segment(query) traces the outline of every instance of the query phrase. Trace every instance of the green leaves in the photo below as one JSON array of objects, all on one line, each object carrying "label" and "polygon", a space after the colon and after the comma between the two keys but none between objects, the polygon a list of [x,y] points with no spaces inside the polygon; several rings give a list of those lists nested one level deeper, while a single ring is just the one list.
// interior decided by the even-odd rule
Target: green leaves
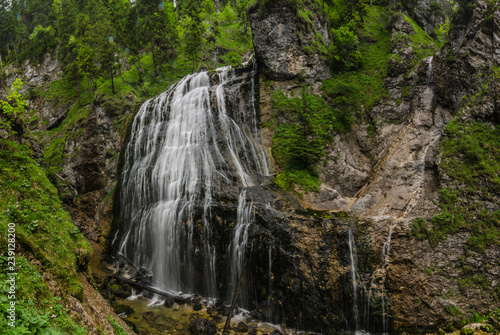
[{"label": "green leaves", "polygon": [[18,78],[12,84],[10,95],[7,96],[6,101],[0,99],[0,108],[3,115],[0,120],[0,129],[5,130],[8,136],[16,134],[16,132],[12,128],[12,123],[14,119],[17,115],[22,113],[27,105],[25,100],[21,96],[20,91],[24,83]]},{"label": "green leaves", "polygon": [[46,27],[40,26],[42,25],[37,25],[29,36],[30,40],[37,44],[41,44],[45,47],[41,50],[41,52],[45,52],[47,50],[48,46],[52,44],[56,34],[54,28],[50,25]]},{"label": "green leaves", "polygon": [[277,113],[283,114],[289,121],[278,126],[273,139],[273,153],[279,164],[284,167],[294,165],[310,168],[324,156],[323,146],[332,138],[333,124],[335,120],[332,110],[328,107],[323,99],[311,93],[304,87],[302,91],[302,97],[287,98],[282,91],[276,92],[273,96],[273,100]]},{"label": "green leaves", "polygon": [[300,97],[288,97],[281,91],[274,93],[272,97],[276,113],[276,119],[280,120],[274,133],[272,151],[277,163],[285,170],[276,177],[275,182],[283,188],[288,190],[292,188],[295,183],[303,186],[305,190],[317,190],[320,181],[314,170],[316,164],[325,156],[324,147],[332,139],[333,131],[339,130],[338,119],[334,116],[342,114],[331,109],[321,97],[311,94],[309,90],[303,87]]},{"label": "green leaves", "polygon": [[331,69],[336,72],[343,71],[350,71],[359,68],[362,63],[361,54],[358,50],[359,41],[356,35],[345,26],[343,26],[338,29],[331,29],[332,43],[329,50]]}]

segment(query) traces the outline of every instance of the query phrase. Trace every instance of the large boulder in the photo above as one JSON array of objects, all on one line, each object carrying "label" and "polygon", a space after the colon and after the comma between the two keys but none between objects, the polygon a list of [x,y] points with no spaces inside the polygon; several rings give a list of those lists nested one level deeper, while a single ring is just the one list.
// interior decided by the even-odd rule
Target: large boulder
[{"label": "large boulder", "polygon": [[200,318],[199,318],[191,322],[191,323],[189,327],[189,333],[193,335],[215,335],[217,332],[217,328],[214,322],[206,319]]}]

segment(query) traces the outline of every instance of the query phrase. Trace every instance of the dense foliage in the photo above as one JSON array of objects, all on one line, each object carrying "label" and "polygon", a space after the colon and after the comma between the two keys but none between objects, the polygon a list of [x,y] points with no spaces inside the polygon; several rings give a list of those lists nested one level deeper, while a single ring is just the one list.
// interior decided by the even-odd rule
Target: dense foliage
[{"label": "dense foliage", "polygon": [[[145,87],[145,91],[158,82],[163,90],[178,76],[204,68],[213,68],[223,64],[238,64],[242,55],[251,47],[246,10],[249,1],[241,0],[227,3],[218,14],[211,0],[191,0],[180,2],[176,8],[172,2],[140,0],[132,2],[124,0],[87,0],[83,1],[69,0],[18,0],[10,1],[0,0],[0,34],[1,38],[0,53],[3,62],[42,61],[47,52],[55,53],[62,64],[67,82],[75,86],[77,91],[87,90],[93,98],[100,85],[108,85],[112,94],[121,89],[120,84],[125,83],[138,88]],[[127,79],[125,72],[133,71]],[[115,80],[120,77],[118,85]]]},{"label": "dense foliage", "polygon": [[0,99],[0,130],[4,131],[4,136],[7,137],[16,134],[13,124],[17,116],[21,116],[24,112],[26,105],[26,101],[23,99],[21,97],[20,91],[22,87],[22,82],[20,79],[16,79],[13,84],[10,92],[5,101]]},{"label": "dense foliage", "polygon": [[300,96],[287,97],[282,91],[275,92],[272,97],[275,109],[275,118],[278,120],[274,134],[272,151],[277,163],[285,170],[276,177],[276,182],[285,189],[289,189],[296,183],[303,185],[308,190],[316,190],[320,184],[315,171],[316,164],[324,157],[324,146],[332,140],[334,132],[349,130],[353,122],[350,114],[330,108],[322,97],[312,94],[304,85]]}]

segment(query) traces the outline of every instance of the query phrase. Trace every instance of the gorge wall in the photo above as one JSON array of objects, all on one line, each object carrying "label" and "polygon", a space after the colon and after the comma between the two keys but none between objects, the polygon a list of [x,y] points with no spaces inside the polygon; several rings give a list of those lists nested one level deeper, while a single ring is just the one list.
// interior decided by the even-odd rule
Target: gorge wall
[{"label": "gorge wall", "polygon": [[[471,228],[479,220],[478,213],[485,210],[492,216],[498,215],[499,195],[495,180],[480,178],[476,181],[484,190],[461,193],[452,206],[459,212],[468,212],[470,223],[437,241],[423,241],[413,237],[415,219],[422,218],[436,228],[440,222],[433,218],[442,211],[442,190],[456,191],[468,186],[443,167],[445,145],[451,134],[446,126],[453,119],[465,124],[478,122],[492,129],[498,125],[498,76],[496,71],[499,60],[499,12],[495,2],[473,1],[454,17],[447,43],[436,53],[419,60],[417,55],[419,47],[411,37],[417,34],[416,26],[401,14],[395,15],[389,20],[391,57],[384,85],[388,90],[388,96],[375,104],[363,121],[355,123],[353,131],[345,135],[337,135],[329,150],[328,164],[318,167],[322,184],[319,193],[305,195],[301,201],[312,208],[323,210],[344,211],[369,222],[358,228],[365,235],[373,254],[372,268],[360,276],[359,280],[373,296],[387,295],[388,313],[393,329],[409,329],[421,331],[460,321],[473,311],[488,314],[498,303],[499,246],[495,237],[484,249],[470,247],[473,243]],[[258,62],[270,66],[268,59],[278,60],[280,52],[271,49],[282,37],[266,31],[266,20],[254,14],[252,24],[254,31],[254,44],[263,43],[268,46],[255,49],[268,51],[264,58],[256,53]],[[264,124],[273,116],[273,110],[268,107],[271,92],[261,88]],[[289,93],[295,91],[299,84],[285,81],[272,84],[272,90],[281,89]],[[280,4],[266,13],[270,20],[281,11]],[[376,133],[370,137],[368,129],[373,120],[376,126]],[[467,157],[458,155],[450,159],[463,162]],[[362,238],[358,240],[358,248],[364,243]],[[340,270],[336,269],[345,276],[348,269]],[[318,75],[315,79],[319,81],[324,77]],[[444,225],[453,225],[451,220]]]},{"label": "gorge wall", "polygon": [[[245,200],[252,203],[254,221],[248,232],[247,273],[241,305],[252,310],[253,317],[328,334],[344,329],[365,329],[376,332],[407,330],[418,332],[437,329],[451,322],[457,324],[473,312],[486,314],[500,302],[500,248],[495,238],[481,250],[473,246],[475,222],[487,219],[498,224],[499,187],[494,178],[478,177],[476,189],[449,171],[450,161],[462,162],[468,159],[466,154],[445,152],[447,142],[458,132],[446,126],[455,121],[460,129],[479,124],[491,129],[499,123],[500,13],[496,2],[473,1],[455,16],[446,44],[435,53],[420,58],[413,36],[419,32],[410,19],[398,13],[382,24],[390,31],[390,59],[384,86],[388,93],[355,121],[352,131],[336,135],[326,149],[327,161],[317,166],[321,183],[320,191],[307,193],[285,192],[272,181],[272,176],[281,170],[271,156],[273,129],[265,125],[274,119],[272,91],[297,92],[304,82],[320,95],[321,80],[331,77],[326,48],[330,42],[325,16],[311,7],[305,7],[309,20],[299,16],[284,2],[272,1],[262,9],[257,5],[249,9],[258,74],[252,84],[244,80],[234,87],[249,101],[254,98],[271,169],[270,176],[258,176],[256,185],[246,188]],[[59,170],[51,176],[78,229],[93,243],[94,255],[90,261],[94,281],[106,291],[109,277],[102,269],[103,247],[120,227],[119,209],[114,191],[123,168],[118,155],[127,141],[127,130],[138,107],[135,94],[131,93],[116,108],[97,97],[82,115],[72,115],[72,103],[62,104],[35,96],[28,101],[39,114],[38,121],[29,125],[31,129],[49,131],[63,128],[65,144]],[[213,243],[218,255],[226,255],[234,228],[238,222],[240,188],[220,183],[215,185],[209,218],[213,226]],[[440,225],[435,216],[443,212],[443,188],[457,195],[450,216],[469,213],[465,224],[436,240],[415,234],[415,218],[426,221],[425,235]],[[26,91],[59,78],[57,61],[47,55],[39,69],[24,63],[22,70],[11,68],[8,84],[21,75],[27,83]],[[107,307],[93,308],[93,301],[80,302],[70,299],[71,310],[87,312],[90,332],[111,327],[104,314],[112,313]],[[235,286],[226,256],[222,256],[215,268],[219,279],[215,285],[221,299],[229,301]],[[201,234],[194,237],[193,244],[197,253],[203,250],[204,238]],[[102,302],[82,275],[86,295]],[[440,19],[428,17],[424,28],[428,32]],[[193,220],[197,226],[203,225],[198,204]],[[49,133],[38,141],[40,146],[52,145]],[[250,67],[236,70],[243,78],[254,69]],[[354,258],[353,243],[356,251],[356,267],[353,271]],[[42,149],[34,149],[42,159]],[[353,292],[353,280],[359,289]],[[454,224],[451,218],[444,225]]]}]

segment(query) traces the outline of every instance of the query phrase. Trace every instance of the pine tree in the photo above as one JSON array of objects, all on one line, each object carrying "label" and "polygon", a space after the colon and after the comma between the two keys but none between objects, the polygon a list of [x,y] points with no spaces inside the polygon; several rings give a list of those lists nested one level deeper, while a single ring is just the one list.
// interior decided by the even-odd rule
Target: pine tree
[{"label": "pine tree", "polygon": [[16,28],[16,21],[14,12],[10,8],[10,1],[4,0],[0,0],[0,41],[3,41],[0,45],[0,55],[6,55],[15,42]]},{"label": "pine tree", "polygon": [[242,25],[244,29],[245,36],[249,35],[248,34],[248,28],[249,22],[248,18],[247,11],[249,0],[237,0],[236,5],[236,10],[237,14],[241,21],[240,25]]},{"label": "pine tree", "polygon": [[143,43],[149,43],[150,49],[152,56],[154,71],[154,76],[158,76],[157,67],[157,52],[160,50],[164,52],[174,50],[178,42],[177,31],[175,27],[175,19],[173,5],[170,3],[162,3],[161,7],[156,1],[144,0],[138,0],[136,5],[138,17],[140,18],[140,33]]},{"label": "pine tree", "polygon": [[200,0],[188,0],[185,9],[188,19],[188,23],[184,33],[185,45],[185,51],[188,57],[191,61],[193,66],[192,71],[193,73],[198,67],[198,60],[200,55],[203,48],[204,42],[203,36],[204,28],[202,20],[201,11]]}]

